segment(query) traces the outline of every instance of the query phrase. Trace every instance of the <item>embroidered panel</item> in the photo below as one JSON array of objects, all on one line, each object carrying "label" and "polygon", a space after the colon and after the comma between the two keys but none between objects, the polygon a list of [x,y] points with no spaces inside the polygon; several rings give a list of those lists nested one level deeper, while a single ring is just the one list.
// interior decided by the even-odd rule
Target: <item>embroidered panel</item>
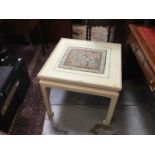
[{"label": "embroidered panel", "polygon": [[59,68],[63,68],[68,69],[82,71],[96,73],[104,74],[104,72],[106,61],[106,55],[107,51],[105,50],[97,50],[89,48],[73,47],[68,47],[60,62],[58,66]]}]

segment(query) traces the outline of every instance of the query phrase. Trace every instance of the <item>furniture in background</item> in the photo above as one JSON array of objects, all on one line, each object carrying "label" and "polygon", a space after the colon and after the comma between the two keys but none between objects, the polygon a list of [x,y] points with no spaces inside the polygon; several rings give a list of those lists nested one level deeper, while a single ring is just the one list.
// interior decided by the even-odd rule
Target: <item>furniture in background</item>
[{"label": "furniture in background", "polygon": [[134,54],[141,69],[144,74],[145,77],[148,82],[151,92],[155,95],[155,27],[148,27],[140,25],[136,25],[130,24],[129,26],[129,30],[128,43],[130,46]]},{"label": "furniture in background", "polygon": [[17,110],[19,106],[24,98],[26,91],[29,85],[30,81],[25,64],[21,58],[9,57],[5,57],[0,59],[0,130],[4,132],[8,132],[11,125],[15,116]]},{"label": "furniture in background", "polygon": [[41,20],[42,26],[42,30],[45,37],[48,42],[58,42],[62,37],[67,38],[72,38],[72,20],[70,19],[43,19]]},{"label": "furniture in background", "polygon": [[47,61],[41,70],[38,74],[39,81],[47,112],[49,117],[53,116],[49,101],[49,88],[58,88],[67,90],[77,92],[107,97],[111,99],[105,120],[103,120],[102,125],[109,126],[113,115],[119,94],[122,88],[121,69],[121,44],[105,43],[88,41],[84,41],[72,39],[68,39],[62,38],[59,42]]},{"label": "furniture in background", "polygon": [[93,26],[101,26],[108,27],[108,29],[107,42],[115,42],[116,40],[116,32],[118,29],[119,27],[120,29],[119,25],[121,22],[121,20],[109,19],[86,19],[86,40],[91,40],[91,31]]},{"label": "furniture in background", "polygon": [[[33,31],[37,29],[38,33],[39,42],[41,43],[42,51],[44,55],[45,53],[45,38],[42,29],[41,20],[35,19],[10,19],[8,20],[3,20],[2,26],[2,30],[1,31],[5,32],[6,36],[6,40],[8,40],[8,42],[12,38],[11,42],[12,41],[15,40],[19,37],[18,41],[22,42],[23,43],[27,43],[32,42],[33,39],[31,34],[33,34]],[[8,47],[10,46],[10,43],[8,43]]]}]

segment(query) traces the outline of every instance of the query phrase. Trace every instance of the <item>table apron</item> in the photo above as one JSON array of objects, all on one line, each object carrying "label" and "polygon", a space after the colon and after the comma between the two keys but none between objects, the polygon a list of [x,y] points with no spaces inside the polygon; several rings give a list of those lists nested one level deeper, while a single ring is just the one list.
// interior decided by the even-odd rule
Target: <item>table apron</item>
[{"label": "table apron", "polygon": [[78,85],[69,84],[67,83],[68,84],[65,83],[53,81],[41,80],[39,81],[40,85],[41,85],[47,88],[58,88],[70,91],[82,93],[94,95],[108,97],[110,98],[114,96],[119,96],[119,92],[105,89],[91,87]]}]

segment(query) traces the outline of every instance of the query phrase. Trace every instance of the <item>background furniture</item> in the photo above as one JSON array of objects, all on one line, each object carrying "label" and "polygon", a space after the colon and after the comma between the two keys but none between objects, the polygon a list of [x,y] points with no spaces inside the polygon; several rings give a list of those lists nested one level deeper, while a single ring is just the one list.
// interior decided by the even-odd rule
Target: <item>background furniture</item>
[{"label": "background furniture", "polygon": [[34,40],[33,37],[34,30],[38,32],[37,39],[41,44],[43,54],[45,54],[45,38],[43,33],[41,24],[41,20],[35,19],[10,19],[8,20],[3,20],[2,26],[2,30],[5,34],[6,39],[8,42],[8,47],[10,47],[10,43],[16,43],[18,42],[24,44],[28,44]]},{"label": "background furniture", "polygon": [[134,25],[130,24],[129,27],[129,32],[128,43],[130,46],[133,52],[134,53],[138,63],[146,78],[146,79],[148,82],[151,91],[155,96],[155,28],[153,27],[149,27],[137,25]]},{"label": "background furniture", "polygon": [[6,132],[8,132],[17,110],[19,106],[24,98],[26,91],[29,85],[30,81],[25,64],[23,61],[23,59],[19,58],[8,57],[6,58],[2,58],[0,61],[0,105],[0,130]]},{"label": "background furniture", "polygon": [[72,20],[70,19],[43,19],[42,21],[41,19],[42,26],[42,30],[44,35],[48,42],[58,42],[60,38],[64,37],[65,38],[72,38]]},{"label": "background furniture", "polygon": [[112,20],[108,19],[87,19],[86,22],[86,27],[87,25],[86,32],[86,40],[91,40],[91,32],[92,26],[101,26],[108,27],[108,31],[107,42],[115,42],[116,40],[116,35],[115,37],[116,33],[116,32],[118,29],[119,25],[121,22],[121,20],[117,20],[111,19]]}]

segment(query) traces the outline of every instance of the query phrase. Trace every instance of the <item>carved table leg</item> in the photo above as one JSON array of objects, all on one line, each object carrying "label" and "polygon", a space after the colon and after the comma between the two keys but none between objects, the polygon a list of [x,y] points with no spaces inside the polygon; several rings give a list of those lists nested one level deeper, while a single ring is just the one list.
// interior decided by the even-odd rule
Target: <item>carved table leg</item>
[{"label": "carved table leg", "polygon": [[49,87],[48,89],[45,85],[41,84],[40,83],[41,90],[45,105],[47,113],[49,118],[53,117],[54,113],[52,111],[49,99]]},{"label": "carved table leg", "polygon": [[115,105],[116,106],[119,95],[120,94],[116,95],[115,95],[111,97],[110,106],[109,104],[108,110],[106,115],[106,119],[104,120],[103,121],[103,125],[105,126],[109,126],[109,125],[111,122],[112,117],[115,109]]}]

